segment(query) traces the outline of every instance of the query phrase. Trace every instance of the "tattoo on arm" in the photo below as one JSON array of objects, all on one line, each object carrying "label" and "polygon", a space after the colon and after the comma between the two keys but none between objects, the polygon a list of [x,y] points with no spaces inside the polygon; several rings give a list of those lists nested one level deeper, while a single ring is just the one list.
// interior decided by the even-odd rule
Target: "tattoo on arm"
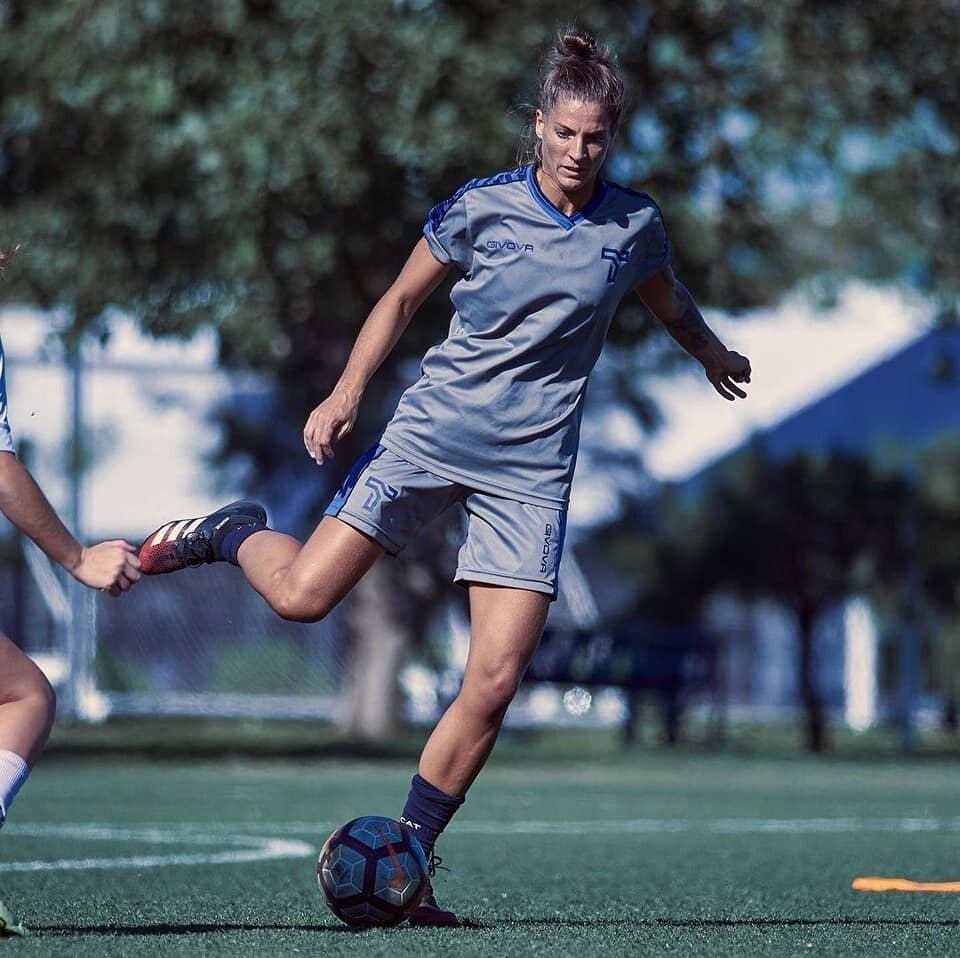
[{"label": "tattoo on arm", "polygon": [[674,300],[675,308],[671,315],[660,317],[662,323],[673,338],[689,353],[696,356],[710,346],[715,338],[706,324],[692,296],[686,288],[678,281]]}]

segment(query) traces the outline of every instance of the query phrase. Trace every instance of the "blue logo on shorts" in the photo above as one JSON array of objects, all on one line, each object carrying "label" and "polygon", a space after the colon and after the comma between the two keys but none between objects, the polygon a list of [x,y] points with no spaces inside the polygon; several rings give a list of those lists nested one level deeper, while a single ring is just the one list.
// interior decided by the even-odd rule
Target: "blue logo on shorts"
[{"label": "blue logo on shorts", "polygon": [[385,498],[389,501],[395,500],[399,496],[400,491],[372,475],[364,481],[364,486],[372,490],[364,502],[363,507],[366,511],[371,511],[378,507],[382,499]]},{"label": "blue logo on shorts", "polygon": [[540,570],[541,574],[546,574],[548,570],[548,562],[550,555],[550,546],[553,529],[552,524],[546,523],[543,536],[544,536],[540,564]]}]

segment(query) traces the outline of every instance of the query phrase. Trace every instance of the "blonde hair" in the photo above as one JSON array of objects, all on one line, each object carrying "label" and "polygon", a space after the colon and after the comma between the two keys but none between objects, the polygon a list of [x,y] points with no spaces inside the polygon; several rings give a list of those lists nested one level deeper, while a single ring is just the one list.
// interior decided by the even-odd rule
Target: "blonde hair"
[{"label": "blonde hair", "polygon": [[5,267],[21,248],[21,244],[18,244],[10,248],[4,249],[0,249],[0,273],[2,273]]},{"label": "blonde hair", "polygon": [[[591,34],[568,26],[558,31],[553,45],[544,56],[540,71],[540,82],[535,107],[528,109],[532,114],[537,108],[545,115],[550,113],[562,99],[598,104],[605,111],[611,136],[616,133],[626,98],[626,90],[613,51]],[[541,141],[536,137],[531,123],[525,132],[519,158],[523,162],[541,162]]]}]

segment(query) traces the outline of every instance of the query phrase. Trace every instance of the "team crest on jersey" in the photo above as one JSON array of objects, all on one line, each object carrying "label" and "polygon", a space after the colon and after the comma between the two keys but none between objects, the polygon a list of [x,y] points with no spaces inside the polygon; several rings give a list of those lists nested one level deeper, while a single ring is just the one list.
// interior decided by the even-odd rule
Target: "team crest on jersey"
[{"label": "team crest on jersey", "polygon": [[622,251],[609,247],[603,247],[601,253],[601,260],[608,262],[607,283],[613,285],[616,281],[620,268],[625,265],[629,260],[632,249],[632,247]]}]

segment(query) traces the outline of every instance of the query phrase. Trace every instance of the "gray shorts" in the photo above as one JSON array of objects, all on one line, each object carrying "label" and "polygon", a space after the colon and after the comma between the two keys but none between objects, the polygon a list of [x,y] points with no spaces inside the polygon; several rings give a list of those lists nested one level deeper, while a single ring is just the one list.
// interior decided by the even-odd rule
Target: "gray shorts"
[{"label": "gray shorts", "polygon": [[555,598],[566,525],[566,509],[531,504],[478,491],[423,470],[377,444],[359,458],[325,512],[371,537],[391,555],[399,553],[423,526],[453,504],[462,505],[467,517],[467,536],[460,550],[454,581],[488,583],[547,593]]}]

